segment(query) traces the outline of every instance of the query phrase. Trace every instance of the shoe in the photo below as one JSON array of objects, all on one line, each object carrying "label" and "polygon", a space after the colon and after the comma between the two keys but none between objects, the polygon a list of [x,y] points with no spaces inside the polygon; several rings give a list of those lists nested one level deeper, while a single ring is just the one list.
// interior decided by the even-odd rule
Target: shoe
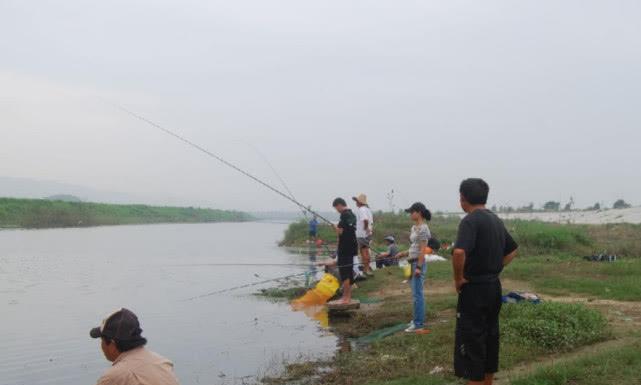
[{"label": "shoe", "polygon": [[365,274],[369,277],[374,277],[374,273],[371,271],[367,271]]},{"label": "shoe", "polygon": [[408,328],[411,327],[415,326],[414,325],[414,321],[413,320],[408,323]]},{"label": "shoe", "polygon": [[417,331],[418,330],[414,324],[412,323],[409,327],[405,329],[405,332],[408,333],[413,333]]},{"label": "shoe", "polygon": [[431,331],[422,327],[418,328],[414,325],[413,325],[404,330],[407,333],[413,333],[422,335],[425,334],[429,334]]}]

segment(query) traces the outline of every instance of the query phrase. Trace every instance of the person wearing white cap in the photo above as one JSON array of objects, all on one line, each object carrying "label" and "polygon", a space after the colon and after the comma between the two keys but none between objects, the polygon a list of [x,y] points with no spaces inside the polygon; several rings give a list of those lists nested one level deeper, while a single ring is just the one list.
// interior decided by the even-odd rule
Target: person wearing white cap
[{"label": "person wearing white cap", "polygon": [[357,213],[357,222],[356,235],[360,253],[363,270],[366,275],[372,276],[373,274],[370,262],[370,243],[372,238],[374,221],[372,212],[368,206],[367,197],[365,194],[359,194],[358,196],[351,198],[355,201],[358,208]]}]

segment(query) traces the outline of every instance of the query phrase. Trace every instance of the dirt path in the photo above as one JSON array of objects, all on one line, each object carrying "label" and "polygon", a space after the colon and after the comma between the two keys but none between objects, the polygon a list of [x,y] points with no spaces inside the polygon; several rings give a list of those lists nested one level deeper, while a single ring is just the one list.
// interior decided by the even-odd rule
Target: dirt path
[{"label": "dirt path", "polygon": [[[579,294],[562,296],[542,295],[543,300],[554,302],[575,303],[581,303],[601,311],[607,317],[609,324],[613,327],[615,339],[583,347],[570,353],[561,353],[542,357],[533,362],[521,364],[509,370],[500,372],[497,376],[495,383],[499,385],[509,385],[512,379],[524,376],[546,366],[567,362],[596,354],[605,351],[619,348],[634,343],[639,337],[629,337],[629,330],[638,330],[641,325],[641,302],[632,302],[589,298]],[[437,281],[431,280],[426,283],[425,293],[429,300],[430,295],[455,295],[453,285],[448,281]],[[392,297],[402,295],[409,296],[409,287],[399,284],[399,285],[378,290],[373,294],[380,298]],[[527,282],[508,279],[504,279],[502,283],[505,291],[531,291],[533,287]],[[447,316],[452,317],[455,315],[450,311]]]},{"label": "dirt path", "polygon": [[[542,357],[533,362],[521,364],[507,371],[503,371],[498,374],[495,383],[499,385],[509,385],[512,379],[524,376],[546,366],[567,362],[596,354],[605,351],[622,347],[634,343],[638,337],[630,338],[628,331],[633,330],[638,330],[641,325],[641,302],[620,301],[590,298],[579,294],[572,294],[564,296],[542,295],[542,299],[553,302],[578,303],[600,310],[607,318],[614,331],[615,339],[587,346],[569,353],[563,353]],[[426,287],[428,298],[430,294],[453,294],[454,290],[450,282],[440,281],[430,281]],[[503,279],[502,283],[505,291],[532,291],[532,286],[527,282],[508,279]]]},{"label": "dirt path", "polygon": [[570,353],[552,355],[536,361],[519,365],[509,370],[498,373],[495,382],[496,385],[507,385],[511,384],[511,380],[534,372],[539,369],[556,364],[573,361],[573,360],[591,356],[606,351],[623,347],[634,343],[637,339],[628,339],[621,338],[586,346]]},{"label": "dirt path", "polygon": [[[511,383],[511,379],[524,376],[541,368],[593,355],[605,351],[622,347],[634,343],[638,337],[629,337],[628,330],[638,330],[641,325],[641,302],[632,302],[589,298],[577,294],[564,296],[542,295],[543,300],[555,302],[574,303],[581,303],[599,310],[607,317],[609,324],[613,327],[615,339],[608,341],[583,347],[573,352],[548,356],[534,362],[519,365],[507,371],[500,372],[495,383],[499,385],[507,385]],[[525,282],[506,280],[503,285],[511,290],[529,290],[529,285]]]}]

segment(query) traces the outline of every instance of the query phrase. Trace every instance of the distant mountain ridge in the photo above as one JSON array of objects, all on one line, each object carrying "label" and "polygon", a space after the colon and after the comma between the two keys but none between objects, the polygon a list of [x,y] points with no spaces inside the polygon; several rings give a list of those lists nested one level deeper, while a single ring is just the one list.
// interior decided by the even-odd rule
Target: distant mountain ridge
[{"label": "distant mountain ridge", "polygon": [[46,200],[54,201],[71,202],[81,202],[83,201],[79,198],[73,195],[63,194],[58,194],[60,195],[55,195],[43,198]]},{"label": "distant mountain ridge", "polygon": [[35,199],[48,199],[51,197],[74,197],[82,201],[124,204],[138,203],[144,201],[143,199],[130,194],[116,192],[104,191],[87,187],[61,182],[54,181],[0,176],[0,197],[24,198]]}]

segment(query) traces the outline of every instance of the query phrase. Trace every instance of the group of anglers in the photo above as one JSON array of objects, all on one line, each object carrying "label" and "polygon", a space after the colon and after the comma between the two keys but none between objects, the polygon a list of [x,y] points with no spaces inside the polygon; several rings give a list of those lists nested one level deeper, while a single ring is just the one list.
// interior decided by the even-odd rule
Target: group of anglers
[{"label": "group of anglers", "polygon": [[[499,218],[486,207],[490,187],[483,179],[471,178],[461,182],[459,192],[460,206],[467,215],[460,222],[456,242],[453,248],[452,257],[454,285],[458,294],[454,365],[455,375],[470,380],[469,384],[493,384],[494,374],[498,371],[499,349],[499,315],[502,303],[502,289],[499,276],[505,266],[514,259],[518,246]],[[417,202],[405,210],[410,216],[412,223],[408,250],[399,252],[393,237],[388,235],[385,239],[388,244],[388,251],[377,256],[377,265],[393,264],[404,258],[411,266],[410,284],[413,302],[413,318],[404,332],[423,334],[430,333],[425,327],[425,305],[424,286],[427,267],[425,256],[432,253],[432,234],[427,223],[431,220],[431,213],[423,203]],[[332,205],[340,214],[340,220],[335,229],[338,235],[337,264],[343,293],[341,301],[345,303],[351,302],[351,294],[354,281],[354,256],[360,252],[362,266],[367,275],[372,275],[369,250],[373,227],[373,219],[364,194],[352,198],[356,202],[357,214],[352,213],[343,198],[336,198]]]},{"label": "group of anglers", "polygon": [[[461,207],[467,215],[461,220],[452,254],[454,285],[458,295],[454,358],[454,371],[457,376],[469,380],[468,385],[491,385],[498,369],[499,355],[499,315],[502,303],[501,299],[502,289],[499,276],[504,267],[514,259],[518,247],[500,219],[486,207],[489,190],[488,184],[481,179],[471,178],[463,181],[459,190]],[[171,361],[146,349],[147,340],[142,337],[142,330],[135,314],[123,308],[107,317],[100,326],[91,330],[91,337],[101,340],[101,348],[105,357],[114,364],[98,381],[98,385],[179,385]],[[354,257],[360,251],[365,274],[371,275],[369,247],[373,228],[373,217],[367,205],[367,196],[361,195],[354,198],[358,209],[356,216],[348,207],[343,198],[334,199],[333,206],[340,214],[340,220],[335,227],[338,238],[337,265],[343,289],[343,301],[351,301],[351,288],[354,281]],[[425,332],[425,309],[423,289],[427,265],[425,259],[431,234],[428,225],[432,215],[423,203],[417,202],[407,209],[413,222],[408,251],[396,252],[394,258],[406,258],[413,268],[410,283],[413,297],[414,317],[406,332]]]}]

